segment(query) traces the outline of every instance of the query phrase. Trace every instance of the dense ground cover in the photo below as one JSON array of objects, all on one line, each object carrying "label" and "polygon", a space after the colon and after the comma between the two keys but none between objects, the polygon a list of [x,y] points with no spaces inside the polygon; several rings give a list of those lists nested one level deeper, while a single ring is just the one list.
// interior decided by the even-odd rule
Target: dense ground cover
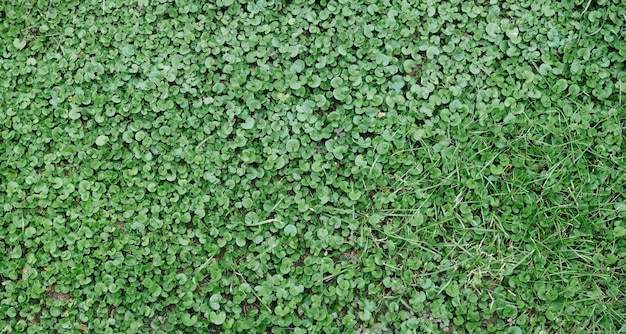
[{"label": "dense ground cover", "polygon": [[620,0],[528,1],[254,1],[56,0],[11,0],[0,3],[0,222],[0,333],[61,333],[322,332],[405,333],[562,333],[619,332],[626,323],[626,166],[624,132],[626,125],[626,8]]}]

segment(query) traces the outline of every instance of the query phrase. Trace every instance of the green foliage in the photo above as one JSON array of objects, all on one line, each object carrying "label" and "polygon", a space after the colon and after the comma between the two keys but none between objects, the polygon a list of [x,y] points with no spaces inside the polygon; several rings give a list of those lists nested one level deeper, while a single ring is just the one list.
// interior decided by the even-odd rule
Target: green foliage
[{"label": "green foliage", "polygon": [[187,0],[11,1],[0,3],[0,123],[0,249],[6,250],[0,262],[0,332],[119,333],[256,332],[335,333],[348,332],[389,333],[553,333],[619,332],[626,330],[626,187],[626,97],[625,8],[621,1],[364,1],[191,1]]}]

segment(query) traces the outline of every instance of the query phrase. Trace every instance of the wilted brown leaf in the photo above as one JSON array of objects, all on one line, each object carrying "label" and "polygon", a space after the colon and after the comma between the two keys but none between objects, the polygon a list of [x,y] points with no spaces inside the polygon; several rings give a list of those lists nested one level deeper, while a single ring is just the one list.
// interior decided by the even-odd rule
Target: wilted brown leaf
[{"label": "wilted brown leaf", "polygon": [[66,293],[57,292],[55,291],[55,287],[56,286],[52,285],[46,288],[46,293],[48,297],[54,300],[70,300],[70,295]]}]

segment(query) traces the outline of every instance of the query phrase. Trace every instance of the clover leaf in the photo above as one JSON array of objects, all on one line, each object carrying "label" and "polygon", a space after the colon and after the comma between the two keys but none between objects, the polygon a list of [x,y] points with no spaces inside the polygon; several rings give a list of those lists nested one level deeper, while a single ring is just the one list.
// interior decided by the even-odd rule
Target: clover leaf
[{"label": "clover leaf", "polygon": [[296,236],[297,232],[297,230],[296,226],[292,224],[289,224],[285,226],[283,230],[286,236]]},{"label": "clover leaf", "polygon": [[97,137],[95,141],[96,145],[101,146],[102,146],[108,143],[109,139],[109,137],[105,135],[101,135]]},{"label": "clover leaf", "polygon": [[15,38],[13,41],[13,45],[16,49],[21,50],[26,46],[26,40],[18,38]]}]

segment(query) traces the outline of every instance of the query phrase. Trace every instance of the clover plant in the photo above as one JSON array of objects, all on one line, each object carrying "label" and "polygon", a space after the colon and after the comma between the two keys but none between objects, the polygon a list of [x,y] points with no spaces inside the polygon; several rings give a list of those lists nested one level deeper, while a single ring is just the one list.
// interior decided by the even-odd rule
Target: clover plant
[{"label": "clover plant", "polygon": [[620,0],[573,1],[296,0],[218,1],[164,0],[49,1],[11,0],[0,3],[0,247],[0,333],[196,333],[553,333],[616,333],[626,330],[626,141],[626,8]]}]

